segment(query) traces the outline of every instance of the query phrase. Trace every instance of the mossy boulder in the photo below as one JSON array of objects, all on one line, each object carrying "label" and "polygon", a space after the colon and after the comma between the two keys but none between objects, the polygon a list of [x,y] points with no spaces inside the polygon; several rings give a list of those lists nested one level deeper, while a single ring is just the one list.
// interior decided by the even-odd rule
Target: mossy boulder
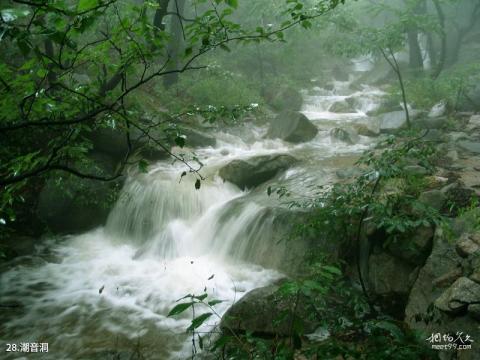
[{"label": "mossy boulder", "polygon": [[318,130],[314,124],[302,113],[293,111],[286,111],[281,113],[271,122],[266,136],[269,138],[279,138],[285,141],[293,143],[298,143],[307,142],[315,138],[318,132]]},{"label": "mossy boulder", "polygon": [[272,155],[258,156],[243,160],[234,160],[229,163],[219,170],[219,176],[226,181],[228,181],[236,185],[241,189],[251,189],[271,179],[281,172],[287,169],[297,161],[294,157],[284,154]]}]

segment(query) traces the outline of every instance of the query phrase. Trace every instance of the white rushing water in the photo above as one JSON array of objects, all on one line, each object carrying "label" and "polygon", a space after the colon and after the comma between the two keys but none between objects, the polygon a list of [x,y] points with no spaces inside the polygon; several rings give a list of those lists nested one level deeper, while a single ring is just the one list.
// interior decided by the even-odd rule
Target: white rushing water
[{"label": "white rushing water", "polygon": [[[1,343],[48,342],[50,351],[41,359],[129,359],[134,350],[139,350],[146,359],[186,359],[191,351],[191,345],[184,333],[191,319],[191,312],[171,319],[166,316],[177,300],[187,294],[201,294],[206,291],[210,298],[225,300],[216,307],[220,316],[230,305],[251,289],[269,284],[282,276],[278,269],[270,269],[257,265],[276,255],[266,239],[271,238],[274,215],[268,211],[270,201],[263,190],[242,192],[232,184],[225,183],[215,174],[220,167],[233,159],[276,153],[290,153],[303,162],[280,176],[275,180],[305,193],[308,184],[332,181],[335,169],[343,166],[343,160],[367,148],[371,143],[369,139],[361,137],[358,144],[348,145],[331,139],[328,131],[333,127],[366,118],[365,113],[375,107],[381,92],[367,87],[353,92],[349,90],[349,83],[335,82],[332,90],[315,89],[305,95],[304,112],[320,130],[318,136],[309,143],[294,145],[279,140],[263,139],[266,128],[252,126],[245,130],[248,136],[238,136],[223,132],[217,134],[218,146],[196,150],[198,155],[206,165],[203,171],[207,178],[199,191],[195,190],[193,174],[180,180],[182,168],[167,161],[152,166],[148,174],[134,175],[127,180],[123,191],[105,226],[85,234],[45,243],[35,256],[19,258],[16,265],[0,275],[0,304],[13,303],[20,305],[2,316],[0,339]],[[348,97],[357,99],[356,112],[339,114],[328,111],[332,104]],[[201,330],[207,331],[220,321],[216,317]],[[20,359],[18,354],[7,354],[7,358]]]}]

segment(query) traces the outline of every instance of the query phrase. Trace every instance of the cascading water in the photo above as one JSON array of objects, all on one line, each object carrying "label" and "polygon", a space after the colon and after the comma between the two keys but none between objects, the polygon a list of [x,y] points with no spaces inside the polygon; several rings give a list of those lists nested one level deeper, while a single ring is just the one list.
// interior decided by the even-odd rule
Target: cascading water
[{"label": "cascading water", "polygon": [[[153,166],[148,174],[137,174],[130,176],[105,226],[90,232],[58,241],[52,240],[44,242],[35,255],[18,258],[15,265],[0,276],[0,304],[16,304],[7,312],[3,312],[0,327],[0,340],[4,343],[49,342],[49,351],[41,359],[88,359],[129,358],[137,350],[145,359],[181,359],[189,356],[191,349],[185,333],[192,314],[171,318],[166,316],[177,300],[187,294],[201,294],[206,290],[210,297],[223,300],[217,310],[220,315],[235,301],[251,289],[266,285],[281,277],[282,266],[280,253],[288,250],[288,245],[270,241],[277,236],[278,209],[267,196],[265,185],[253,191],[244,192],[215,176],[219,167],[234,159],[274,153],[289,153],[301,160],[301,164],[279,176],[275,181],[306,195],[310,184],[333,181],[335,169],[344,166],[354,154],[366,148],[372,143],[362,136],[356,146],[333,141],[327,133],[332,127],[366,118],[365,113],[374,107],[381,92],[368,87],[352,92],[348,83],[335,82],[333,90],[317,89],[305,96],[304,112],[320,130],[318,136],[309,143],[293,145],[277,140],[263,139],[266,128],[246,126],[242,136],[218,132],[218,145],[195,151],[205,163],[204,174],[207,178],[200,190],[195,190],[193,176],[180,177],[183,168],[163,161]],[[333,103],[348,96],[358,98],[356,113],[335,114],[328,111]],[[209,330],[220,319],[213,319],[204,329]],[[17,354],[9,353],[6,358],[17,358]]]}]

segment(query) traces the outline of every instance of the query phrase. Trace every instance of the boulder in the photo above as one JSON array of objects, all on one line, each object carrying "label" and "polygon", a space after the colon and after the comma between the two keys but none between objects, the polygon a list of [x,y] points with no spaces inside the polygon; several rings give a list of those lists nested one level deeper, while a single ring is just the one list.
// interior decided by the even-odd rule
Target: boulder
[{"label": "boulder", "polygon": [[470,304],[480,304],[480,284],[477,283],[465,277],[460,277],[445,291],[444,291],[440,297],[435,300],[435,306],[442,311],[453,314],[459,314],[467,310]]},{"label": "boulder", "polygon": [[374,293],[381,296],[394,295],[400,295],[407,296],[409,292],[412,282],[411,276],[415,267],[387,253],[381,252],[380,253],[371,255],[369,259],[369,282]]},{"label": "boulder", "polygon": [[[455,245],[450,241],[449,237],[439,226],[435,233],[432,252],[426,262],[425,266],[421,269],[409,296],[408,302],[405,311],[405,321],[412,329],[421,331],[425,333],[448,333],[457,329],[469,334],[473,338],[480,337],[478,323],[469,316],[452,317],[453,313],[449,305],[453,306],[453,312],[458,310],[465,311],[459,304],[454,302],[450,304],[450,300],[460,299],[469,301],[477,295],[472,296],[465,285],[469,288],[473,286],[473,293],[477,294],[480,286],[472,281],[466,281],[462,274],[462,260],[455,251]],[[439,308],[447,309],[449,313],[442,312]],[[442,295],[442,299],[438,300]]]},{"label": "boulder", "polygon": [[284,154],[270,155],[258,156],[243,160],[233,160],[219,170],[219,175],[223,180],[228,181],[236,185],[243,190],[247,188],[253,188],[271,179],[281,172],[287,169],[297,161],[294,157]]},{"label": "boulder", "polygon": [[[221,330],[227,333],[233,332],[238,333],[252,332],[257,335],[270,336],[276,335],[281,336],[287,336],[291,335],[291,326],[294,319],[294,313],[295,299],[291,296],[281,295],[279,291],[286,278],[272,285],[252,290],[245,295],[230,308],[227,311],[223,316],[220,324]],[[320,324],[314,317],[315,312],[301,296],[295,308],[296,319],[303,320],[304,333],[313,332]]]},{"label": "boulder", "polygon": [[[380,123],[380,132],[389,134],[394,133],[407,127],[407,123],[405,111],[401,110],[402,111],[394,111],[386,113],[380,115],[379,119]],[[417,119],[420,116],[421,112],[416,110],[410,110],[409,115],[413,127],[413,120]]]},{"label": "boulder", "polygon": [[478,254],[480,249],[480,243],[479,238],[471,234],[465,233],[456,241],[456,251],[462,258],[466,258],[472,255]]},{"label": "boulder", "polygon": [[446,127],[448,123],[448,118],[443,116],[439,117],[427,117],[429,116],[418,119],[417,119],[414,124],[416,128],[427,129],[441,129]]},{"label": "boulder", "polygon": [[403,109],[399,102],[395,100],[391,99],[384,99],[379,105],[376,109],[368,112],[367,113],[368,116],[377,116],[394,111],[403,111]]},{"label": "boulder", "polygon": [[279,114],[271,123],[266,136],[269,138],[279,138],[288,142],[297,143],[307,142],[316,137],[318,130],[306,116],[299,112],[290,111],[286,111]]},{"label": "boulder", "polygon": [[437,118],[441,117],[445,115],[447,111],[447,104],[445,100],[443,100],[433,106],[428,114],[428,118]]},{"label": "boulder", "polygon": [[433,208],[437,210],[441,210],[443,207],[447,198],[447,196],[440,190],[430,190],[432,191],[427,191],[422,193],[419,197],[419,201],[425,205]]},{"label": "boulder", "polygon": [[333,128],[330,132],[330,136],[334,139],[350,144],[355,144],[359,141],[359,137],[357,133],[354,129],[350,128]]},{"label": "boulder", "polygon": [[365,136],[372,137],[376,137],[380,135],[380,127],[379,122],[378,122],[371,120],[367,122],[356,122],[352,124],[353,129],[360,135]]},{"label": "boulder", "polygon": [[423,265],[430,254],[432,246],[434,231],[431,226],[421,226],[412,234],[398,235],[387,247],[391,255],[414,265]]},{"label": "boulder", "polygon": [[458,144],[458,146],[462,149],[475,154],[480,154],[480,142],[468,141],[459,141]]},{"label": "boulder", "polygon": [[412,285],[415,280],[416,275],[415,266],[384,252],[370,255],[368,262],[368,275],[369,291],[379,299],[384,311],[393,316],[397,317],[401,317]]},{"label": "boulder", "polygon": [[480,128],[480,115],[476,114],[478,115],[472,115],[469,119],[467,126],[467,130],[473,130],[479,128]]},{"label": "boulder", "polygon": [[329,111],[335,113],[355,113],[356,111],[353,106],[346,101],[339,101],[334,103],[330,106]]}]

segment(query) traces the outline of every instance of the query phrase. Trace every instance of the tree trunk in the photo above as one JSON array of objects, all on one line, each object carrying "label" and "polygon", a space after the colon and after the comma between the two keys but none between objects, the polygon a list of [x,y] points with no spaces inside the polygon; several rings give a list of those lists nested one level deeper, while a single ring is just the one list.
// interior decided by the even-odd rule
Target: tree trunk
[{"label": "tree trunk", "polygon": [[170,0],[158,0],[158,7],[155,13],[153,24],[155,27],[163,31],[165,30],[165,28],[164,19],[167,14]]},{"label": "tree trunk", "polygon": [[432,0],[436,10],[438,19],[439,20],[441,35],[440,33],[441,46],[440,55],[437,63],[433,71],[432,76],[435,80],[442,72],[445,65],[447,53],[447,42],[445,24],[445,15],[441,6],[439,0]]},{"label": "tree trunk", "polygon": [[[178,69],[180,62],[180,55],[183,48],[184,40],[184,31],[182,17],[184,13],[185,4],[185,0],[173,0],[173,9],[174,15],[172,15],[172,20],[170,26],[170,32],[171,38],[170,43],[167,51],[169,59],[168,69],[173,70]],[[173,73],[171,74],[167,74],[164,78],[164,84],[167,88],[178,82],[179,73]]]},{"label": "tree trunk", "polygon": [[421,49],[418,40],[418,32],[416,29],[408,30],[407,37],[408,35],[409,55],[409,66],[413,71],[418,71],[423,69],[423,59]]}]

